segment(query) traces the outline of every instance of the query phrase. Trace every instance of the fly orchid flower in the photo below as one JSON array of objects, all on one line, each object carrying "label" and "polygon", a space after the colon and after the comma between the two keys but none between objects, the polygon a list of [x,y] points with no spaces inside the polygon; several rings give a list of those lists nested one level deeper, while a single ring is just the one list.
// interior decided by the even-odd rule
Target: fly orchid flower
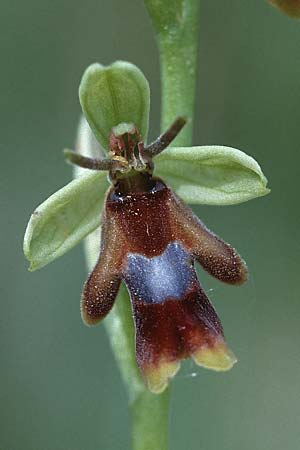
[{"label": "fly orchid flower", "polygon": [[[149,108],[149,86],[143,74],[133,64],[118,62],[108,67],[93,65],[85,72],[80,89],[80,99],[84,114],[97,139],[108,152],[105,157],[95,158],[67,150],[64,154],[70,162],[85,169],[91,169],[49,198],[32,215],[25,236],[24,250],[33,270],[41,267],[58,257],[99,226],[102,207],[100,256],[84,287],[81,306],[83,321],[89,325],[97,324],[109,313],[115,301],[121,282],[125,283],[130,294],[136,333],[136,355],[138,364],[149,389],[155,393],[161,393],[178,370],[182,359],[192,357],[198,365],[220,371],[230,369],[236,360],[225,341],[221,323],[198,279],[194,266],[196,260],[206,271],[221,281],[232,284],[242,284],[247,278],[247,266],[233,248],[209,230],[184,202],[214,204],[235,204],[268,193],[265,177],[256,161],[238,150],[220,146],[180,148],[169,147],[187,121],[182,117],[177,118],[167,131],[151,144],[146,144]],[[110,188],[104,193],[108,185],[105,173],[109,175]],[[154,173],[154,163],[158,173],[166,182]]]}]

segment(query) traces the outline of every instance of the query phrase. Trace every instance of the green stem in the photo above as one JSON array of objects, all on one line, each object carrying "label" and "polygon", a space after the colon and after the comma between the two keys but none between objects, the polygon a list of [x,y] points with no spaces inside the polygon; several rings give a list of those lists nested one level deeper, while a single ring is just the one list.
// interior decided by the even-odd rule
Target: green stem
[{"label": "green stem", "polygon": [[160,54],[162,87],[162,130],[164,130],[179,116],[183,116],[188,117],[189,121],[175,141],[175,145],[180,146],[189,146],[192,144],[193,126],[193,119],[195,100],[196,82],[197,52],[200,0],[145,0],[146,7],[152,19],[155,31]]},{"label": "green stem", "polygon": [[159,395],[152,394],[149,390],[144,390],[133,404],[131,409],[132,411],[132,420],[133,428],[132,432],[133,440],[133,450],[167,450],[169,446],[168,444],[169,432],[169,403],[170,399],[169,390]]}]

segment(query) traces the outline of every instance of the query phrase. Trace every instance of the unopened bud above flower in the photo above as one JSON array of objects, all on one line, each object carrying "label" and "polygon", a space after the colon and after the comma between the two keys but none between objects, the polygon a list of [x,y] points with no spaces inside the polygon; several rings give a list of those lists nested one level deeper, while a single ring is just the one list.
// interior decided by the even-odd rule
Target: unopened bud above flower
[{"label": "unopened bud above flower", "polygon": [[300,0],[269,0],[269,2],[273,5],[277,7],[282,11],[292,17],[296,18],[300,18]]}]

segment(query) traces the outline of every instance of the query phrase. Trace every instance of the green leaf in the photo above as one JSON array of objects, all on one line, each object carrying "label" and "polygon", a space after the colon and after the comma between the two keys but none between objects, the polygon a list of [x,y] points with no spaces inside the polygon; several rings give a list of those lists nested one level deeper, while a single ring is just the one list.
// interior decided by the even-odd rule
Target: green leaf
[{"label": "green leaf", "polygon": [[254,159],[241,151],[229,147],[219,146],[202,146],[200,147],[191,147],[169,148],[155,159],[157,172],[178,194],[186,202],[192,204],[225,205],[237,204],[258,197],[268,194],[270,191],[267,187],[267,180],[262,172],[260,167]]},{"label": "green leaf", "polygon": [[96,63],[87,68],[82,79],[79,90],[79,95],[82,108],[88,122],[95,135],[102,146],[107,149],[109,148],[109,140],[111,129],[121,123],[132,123],[137,126],[145,142],[146,141],[148,129],[149,112],[150,104],[150,91],[148,82],[141,71],[134,65],[127,62],[118,61],[106,67]]},{"label": "green leaf", "polygon": [[34,211],[30,219],[25,233],[24,242],[24,253],[26,257],[30,262],[30,270],[33,271],[42,267],[64,254],[100,225],[101,213],[108,184],[106,172],[90,172],[74,180],[51,196]]}]

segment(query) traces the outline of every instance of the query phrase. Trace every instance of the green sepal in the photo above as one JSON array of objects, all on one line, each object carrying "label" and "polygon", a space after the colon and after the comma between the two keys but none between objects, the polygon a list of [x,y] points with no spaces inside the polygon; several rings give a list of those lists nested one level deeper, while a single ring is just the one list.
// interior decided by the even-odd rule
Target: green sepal
[{"label": "green sepal", "polygon": [[86,118],[97,139],[105,149],[109,149],[109,141],[111,129],[121,123],[133,123],[139,130],[145,142],[147,138],[150,102],[150,91],[148,81],[140,70],[134,65],[129,62],[118,61],[109,66],[105,67],[97,63],[93,64],[87,68],[82,78],[79,90],[79,96],[81,105]]},{"label": "green sepal", "polygon": [[155,159],[156,173],[164,179],[178,194],[184,201],[190,204],[225,205],[238,204],[257,197],[263,196],[271,192],[267,187],[267,180],[257,162],[251,157],[241,151],[233,148],[221,146],[201,146],[199,147],[179,147],[170,148],[163,152]]},{"label": "green sepal", "polygon": [[102,209],[106,191],[108,187],[107,172],[90,172],[77,178],[55,193],[39,206],[36,209],[31,216],[25,233],[24,242],[24,253],[26,257],[30,262],[30,266],[29,270],[33,271],[41,268],[54,260],[64,254],[100,225]]}]

